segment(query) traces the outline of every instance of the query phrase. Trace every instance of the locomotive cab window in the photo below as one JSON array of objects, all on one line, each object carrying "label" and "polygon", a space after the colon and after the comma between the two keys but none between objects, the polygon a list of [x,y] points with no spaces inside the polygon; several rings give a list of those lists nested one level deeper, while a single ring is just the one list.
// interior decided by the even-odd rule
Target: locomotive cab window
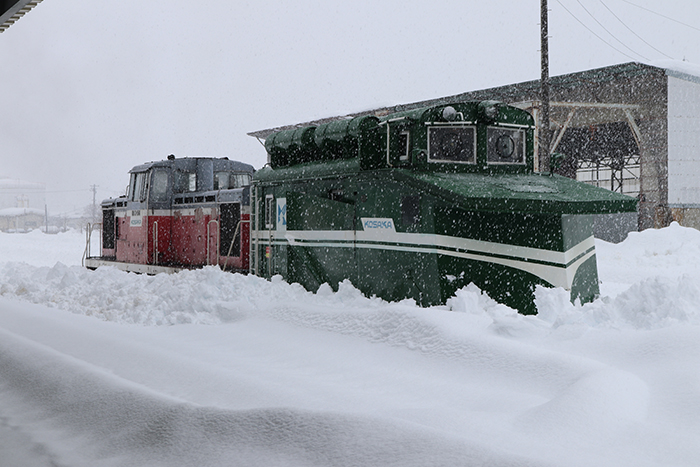
[{"label": "locomotive cab window", "polygon": [[230,172],[216,172],[214,175],[214,190],[222,190],[231,188],[230,183]]},{"label": "locomotive cab window", "polygon": [[488,164],[525,164],[525,131],[521,129],[517,129],[497,127],[489,127],[487,131],[488,148],[487,157]]},{"label": "locomotive cab window", "polygon": [[131,201],[143,201],[146,199],[147,187],[147,175],[144,171],[139,173],[132,173],[129,188],[129,194],[128,199]]},{"label": "locomotive cab window", "polygon": [[476,147],[475,128],[466,126],[452,127],[435,126],[428,129],[429,162],[440,162],[463,163],[474,164],[476,161]]},{"label": "locomotive cab window", "polygon": [[231,177],[234,188],[239,188],[250,185],[252,179],[251,175],[246,173],[244,174],[236,173],[238,174],[232,174]]},{"label": "locomotive cab window", "polygon": [[218,190],[240,188],[251,184],[251,176],[248,174],[242,174],[223,171],[221,172],[216,172],[214,176],[214,189]]},{"label": "locomotive cab window", "polygon": [[174,191],[177,193],[181,193],[192,192],[196,191],[197,187],[196,173],[192,172],[187,172],[179,170],[175,171]]},{"label": "locomotive cab window", "polygon": [[168,170],[164,169],[155,169],[151,174],[151,190],[148,201],[158,203],[167,202],[169,198],[169,177]]}]

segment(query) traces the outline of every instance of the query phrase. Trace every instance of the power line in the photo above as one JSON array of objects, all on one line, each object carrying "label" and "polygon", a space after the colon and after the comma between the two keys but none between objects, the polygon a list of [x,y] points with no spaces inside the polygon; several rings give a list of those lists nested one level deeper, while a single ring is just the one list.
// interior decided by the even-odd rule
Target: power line
[{"label": "power line", "polygon": [[[23,191],[32,192],[38,192],[47,194],[64,193],[69,193],[84,192],[93,191],[90,189],[86,189],[64,190],[54,190],[46,191],[38,189],[29,189]],[[0,189],[0,193],[13,193],[17,191],[17,189]]]},{"label": "power line", "polygon": [[639,56],[645,60],[649,61],[649,59],[641,54],[635,51],[621,41],[614,35],[599,21],[595,17],[583,4],[580,0],[577,0],[577,2],[592,19],[615,40],[631,52]]},{"label": "power line", "polygon": [[63,193],[68,193],[87,192],[92,190],[90,189],[77,189],[73,190],[55,190],[43,192],[48,194]]},{"label": "power line", "polygon": [[626,28],[633,34],[643,42],[654,50],[666,57],[670,59],[674,58],[666,54],[649,43],[640,36],[623,22],[602,0],[599,0],[602,5]]},{"label": "power line", "polygon": [[615,47],[592,30],[584,23],[579,19],[567,8],[560,2],[562,1],[557,0],[557,3],[566,11],[587,30],[600,40],[619,53],[631,59],[636,61],[636,58],[629,55]]},{"label": "power line", "polygon": [[649,9],[636,4],[631,2],[627,0],[622,0],[622,1],[631,5],[649,12],[664,18],[682,25],[700,32],[700,28],[695,27],[691,25],[687,24],[675,19]]}]

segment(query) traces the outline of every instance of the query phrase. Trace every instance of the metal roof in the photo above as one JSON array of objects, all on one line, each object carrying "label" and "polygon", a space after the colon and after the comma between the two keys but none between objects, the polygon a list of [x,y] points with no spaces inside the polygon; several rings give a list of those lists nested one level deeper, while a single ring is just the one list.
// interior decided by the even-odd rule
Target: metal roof
[{"label": "metal roof", "polygon": [[[520,103],[533,100],[533,96],[539,96],[540,80],[524,82],[469,92],[430,100],[375,109],[343,116],[338,116],[287,126],[250,132],[249,136],[264,139],[272,133],[282,130],[314,126],[332,121],[367,115],[374,115],[379,117],[398,112],[437,105],[443,105],[458,102],[495,99],[521,107]],[[625,78],[656,73],[665,74],[665,69],[636,62],[627,63],[563,75],[555,76],[550,78],[550,87],[554,90],[572,88],[583,85],[600,84]],[[579,107],[587,105],[587,103],[580,103]]]},{"label": "metal roof", "polygon": [[4,32],[7,29],[19,19],[44,0],[0,0],[0,33]]}]

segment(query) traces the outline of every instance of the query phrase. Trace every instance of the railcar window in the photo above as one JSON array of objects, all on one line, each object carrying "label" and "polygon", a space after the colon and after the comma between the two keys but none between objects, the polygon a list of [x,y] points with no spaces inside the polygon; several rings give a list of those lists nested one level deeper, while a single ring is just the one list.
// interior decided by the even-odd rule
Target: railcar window
[{"label": "railcar window", "polygon": [[229,179],[230,173],[228,172],[216,172],[214,178],[214,190],[220,190],[227,189],[231,188]]},{"label": "railcar window", "polygon": [[402,131],[399,135],[398,141],[399,145],[399,149],[398,151],[400,160],[405,161],[409,160],[410,138],[410,133],[407,131]]},{"label": "railcar window", "polygon": [[251,178],[250,174],[232,174],[232,178],[234,178],[235,182],[234,186],[237,188],[250,185],[251,183]]},{"label": "railcar window", "polygon": [[239,188],[250,185],[251,181],[251,177],[249,174],[245,174],[226,172],[216,172],[214,179],[214,190]]},{"label": "railcar window", "polygon": [[525,146],[525,131],[520,129],[514,129],[498,127],[489,127],[487,131],[488,149],[487,154],[487,160],[489,164],[524,164]]},{"label": "railcar window", "polygon": [[131,173],[131,180],[129,190],[129,200],[134,201],[144,201],[146,197],[146,190],[147,192],[146,184],[147,178],[145,172],[140,173]]},{"label": "railcar window", "polygon": [[115,249],[115,209],[104,209],[103,212],[103,227],[102,225],[103,247],[105,249]]},{"label": "railcar window", "polygon": [[265,229],[272,229],[274,226],[274,222],[276,211],[275,213],[276,206],[273,195],[266,195],[265,202]]},{"label": "railcar window", "polygon": [[476,148],[475,127],[431,127],[428,132],[429,160],[433,162],[446,162],[467,163],[474,164],[476,161]]},{"label": "railcar window", "polygon": [[186,172],[178,170],[175,174],[174,191],[177,193],[193,192],[196,191],[196,173],[190,172]]},{"label": "railcar window", "polygon": [[133,200],[134,191],[135,187],[135,181],[136,175],[132,173],[130,176],[130,181],[128,187],[128,191],[127,196],[128,200]]},{"label": "railcar window", "polygon": [[151,191],[149,200],[152,202],[164,202],[168,200],[168,172],[165,170],[159,169],[161,170],[153,170],[151,177]]}]

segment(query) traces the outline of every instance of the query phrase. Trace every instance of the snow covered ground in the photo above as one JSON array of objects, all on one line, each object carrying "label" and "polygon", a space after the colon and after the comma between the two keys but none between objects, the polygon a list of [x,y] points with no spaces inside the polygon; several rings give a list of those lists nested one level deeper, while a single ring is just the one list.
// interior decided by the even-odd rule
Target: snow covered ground
[{"label": "snow covered ground", "polygon": [[72,232],[57,235],[0,233],[0,466],[501,466],[697,466],[700,462],[700,232],[673,224],[670,228],[633,233],[620,245],[596,242],[602,298],[583,307],[571,305],[562,289],[538,289],[539,315],[526,317],[496,303],[472,286],[459,291],[447,306],[422,309],[410,302],[390,303],[363,297],[347,282],[334,294],[328,286],[312,294],[295,285],[226,273],[210,268],[173,275],[141,276],[104,268],[93,272],[80,268],[84,235]]}]

